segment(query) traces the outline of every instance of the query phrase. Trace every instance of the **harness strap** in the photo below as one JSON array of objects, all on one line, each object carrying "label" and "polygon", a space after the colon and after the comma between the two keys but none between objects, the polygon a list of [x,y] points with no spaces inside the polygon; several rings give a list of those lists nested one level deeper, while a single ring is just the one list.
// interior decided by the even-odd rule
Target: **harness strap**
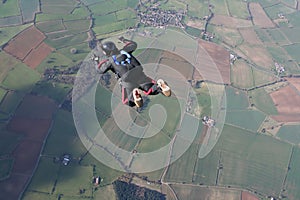
[{"label": "harness strap", "polygon": [[116,60],[118,59],[117,58],[116,55],[114,55],[112,56],[113,60],[116,65],[121,65],[126,66],[126,63],[130,64],[131,62],[130,60],[131,56],[130,54],[123,50],[120,51],[121,54],[126,56],[126,59],[125,60],[120,62]]}]

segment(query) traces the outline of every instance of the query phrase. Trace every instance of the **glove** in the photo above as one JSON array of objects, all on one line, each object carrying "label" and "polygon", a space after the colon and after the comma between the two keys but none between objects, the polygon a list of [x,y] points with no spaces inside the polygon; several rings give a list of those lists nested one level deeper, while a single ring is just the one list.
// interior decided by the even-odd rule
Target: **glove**
[{"label": "glove", "polygon": [[118,38],[121,42],[124,42],[125,38],[122,36]]}]

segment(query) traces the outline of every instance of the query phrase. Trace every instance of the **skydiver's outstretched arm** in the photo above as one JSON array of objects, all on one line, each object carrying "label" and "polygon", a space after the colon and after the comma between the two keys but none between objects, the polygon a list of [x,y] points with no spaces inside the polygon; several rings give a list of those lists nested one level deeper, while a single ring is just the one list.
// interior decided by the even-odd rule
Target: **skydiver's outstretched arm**
[{"label": "skydiver's outstretched arm", "polygon": [[98,73],[103,74],[110,70],[114,71],[113,70],[113,68],[111,62],[110,63],[109,59],[106,59],[102,60],[95,60],[96,64],[96,66],[95,66]]},{"label": "skydiver's outstretched arm", "polygon": [[125,43],[125,47],[124,45],[123,50],[129,53],[131,53],[136,50],[137,46],[137,43],[131,40],[125,39],[124,37],[120,37],[119,40],[124,43]]}]

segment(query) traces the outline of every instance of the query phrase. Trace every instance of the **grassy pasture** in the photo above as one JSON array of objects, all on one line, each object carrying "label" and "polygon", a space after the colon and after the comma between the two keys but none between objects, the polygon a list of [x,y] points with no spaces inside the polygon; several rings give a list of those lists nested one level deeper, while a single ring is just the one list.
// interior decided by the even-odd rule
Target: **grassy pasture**
[{"label": "grassy pasture", "polygon": [[[70,59],[71,59],[74,64],[79,62],[85,59],[88,54],[91,51],[87,43],[83,43],[81,44],[75,45],[70,47],[62,48],[57,51],[57,53],[59,53]],[[71,49],[74,48],[77,50],[77,53],[73,54],[71,53]]]},{"label": "grassy pasture", "polygon": [[271,97],[270,96],[263,88],[258,88],[260,89],[253,90],[249,92],[249,94],[252,98],[251,97],[252,104],[253,102],[256,108],[257,108],[268,115],[275,115],[278,113],[276,108]]},{"label": "grassy pasture", "polygon": [[11,0],[7,1],[3,4],[1,4],[0,9],[0,18],[2,18],[12,16],[18,15],[20,14],[19,5],[18,0]]},{"label": "grassy pasture", "polygon": [[54,83],[43,81],[35,85],[36,86],[32,89],[32,93],[34,94],[43,95],[48,97],[54,100],[58,103],[62,103],[68,93],[71,89],[71,86],[69,85],[64,84],[60,83]]},{"label": "grassy pasture", "polygon": [[[114,23],[118,21],[117,18],[116,13],[110,13],[110,14],[99,16],[93,16],[94,20],[94,27],[106,25],[112,23]],[[119,12],[125,11],[123,10]]]},{"label": "grassy pasture", "polygon": [[212,26],[213,29],[215,34],[215,39],[219,40],[219,41],[224,43],[233,47],[235,47],[237,46],[243,42],[243,39],[238,30],[235,29],[218,26]]},{"label": "grassy pasture", "polygon": [[186,7],[186,4],[183,2],[181,2],[177,0],[170,0],[172,1],[167,1],[160,5],[161,10],[162,9],[169,10],[174,10],[183,9],[183,11]]},{"label": "grassy pasture", "polygon": [[[293,13],[295,10],[289,7],[282,3],[281,3],[268,7],[264,8],[265,11],[271,19],[279,19],[278,14],[282,14],[287,15]],[[291,0],[293,1],[295,0]]]},{"label": "grassy pasture", "polygon": [[65,153],[71,153],[73,157],[73,158],[77,158],[83,155],[86,151],[86,150],[77,134],[77,133],[73,120],[72,113],[63,110],[59,110],[55,117],[53,125],[45,146],[44,149],[43,154],[46,155],[60,156]]},{"label": "grassy pasture", "polygon": [[267,48],[268,52],[272,55],[273,58],[276,62],[281,64],[286,67],[287,66],[285,65],[289,63],[290,57],[284,49],[280,47],[276,46],[268,46]]},{"label": "grassy pasture", "polygon": [[197,151],[199,147],[199,144],[193,143],[185,153],[177,160],[172,164],[169,166],[165,179],[170,182],[185,182],[190,183],[193,181],[194,171],[197,159]]},{"label": "grassy pasture", "polygon": [[[55,187],[55,194],[64,194],[64,196],[76,196],[74,197],[86,196],[91,197],[92,195],[92,187],[93,187],[91,182],[93,175],[93,170],[92,166],[82,166],[74,164],[71,163],[71,164],[67,166],[61,167],[59,173]],[[81,195],[80,196],[79,190],[81,189],[85,189],[85,192]]]},{"label": "grassy pasture", "polygon": [[119,1],[113,0],[115,1],[107,1],[96,3],[98,4],[93,4],[93,6],[90,6],[92,13],[96,13],[98,15],[104,15],[113,12],[121,10],[126,8],[127,6],[127,2],[125,1]]},{"label": "grassy pasture", "polygon": [[71,13],[75,6],[76,5],[65,5],[45,4],[42,3],[41,6],[42,4],[41,8],[42,6],[43,13],[50,14],[65,15],[65,13]]},{"label": "grassy pasture", "polygon": [[285,16],[288,18],[290,24],[292,24],[295,29],[295,27],[299,28],[300,26],[300,21],[299,23],[300,17],[300,13],[298,12],[294,12],[288,15]]},{"label": "grassy pasture", "polygon": [[52,158],[50,158],[42,157],[39,162],[37,169],[28,187],[28,191],[33,191],[47,193],[51,193],[53,189],[55,186],[55,182],[58,176],[60,167],[61,167],[61,163],[54,163]]},{"label": "grassy pasture", "polygon": [[94,199],[97,200],[117,200],[117,197],[114,190],[113,185],[109,185],[107,186],[98,188],[97,191],[94,192]]},{"label": "grassy pasture", "polygon": [[5,113],[7,114],[7,116],[12,114],[16,109],[18,105],[19,105],[22,100],[24,96],[24,93],[18,92],[8,92],[3,100],[0,105],[0,110]]},{"label": "grassy pasture", "polygon": [[250,16],[248,10],[247,6],[247,2],[243,1],[235,0],[229,0],[231,1],[227,1],[227,4],[230,15],[237,18],[245,19]]},{"label": "grassy pasture", "polygon": [[[229,15],[229,11],[227,5],[225,1],[211,0],[213,1],[208,2],[215,7],[213,7],[213,11],[215,14],[222,15]],[[207,10],[208,8],[208,4],[204,3],[203,3],[206,7]]]},{"label": "grassy pasture", "polygon": [[99,83],[95,94],[95,105],[96,109],[101,111],[108,115],[111,115],[112,111],[111,102],[112,95],[111,91],[108,90],[101,85]]},{"label": "grassy pasture", "polygon": [[25,22],[29,22],[34,20],[35,14],[36,13],[39,11],[39,0],[29,0],[29,1],[27,0],[25,4],[25,1],[20,1],[20,10],[22,11],[22,15],[23,19]]},{"label": "grassy pasture", "polygon": [[275,74],[274,76],[273,72],[266,72],[255,68],[251,68],[253,69],[254,83],[255,86],[260,86],[264,84],[270,83],[275,81],[276,79]]},{"label": "grassy pasture", "polygon": [[[285,35],[281,30],[280,28],[276,29],[267,29],[267,31],[276,44],[283,45],[290,44],[290,42]],[[277,48],[279,47],[277,46],[276,46]]]},{"label": "grassy pasture", "polygon": [[141,139],[141,140],[138,145],[137,150],[138,152],[142,153],[151,152],[157,150],[162,147],[168,144],[171,140],[166,134],[162,132],[158,132],[158,133],[153,136],[153,137]]},{"label": "grassy pasture", "polygon": [[66,47],[72,47],[72,46],[84,43],[88,38],[88,37],[87,33],[78,33],[80,34],[70,35],[66,35],[62,37],[58,38],[54,40],[49,39],[47,38],[44,42],[51,46],[57,48],[55,49],[60,49]]},{"label": "grassy pasture", "polygon": [[53,68],[54,66],[65,67],[70,66],[72,64],[72,60],[63,54],[55,52],[51,52],[53,53],[49,54],[47,58],[42,61],[42,62],[36,69],[39,73],[43,73],[47,68]]},{"label": "grassy pasture", "polygon": [[255,29],[255,31],[260,40],[264,43],[268,43],[273,42],[272,39],[266,29]]},{"label": "grassy pasture", "polygon": [[0,52],[0,82],[2,82],[6,77],[10,70],[20,62],[18,61],[13,57],[9,55],[4,52]]},{"label": "grassy pasture", "polygon": [[296,43],[298,44],[287,45],[289,46],[284,46],[284,48],[288,53],[295,61],[299,63],[300,61],[300,43]]},{"label": "grassy pasture", "polygon": [[127,5],[128,7],[133,9],[138,5],[139,1],[140,0],[127,0]]},{"label": "grassy pasture", "polygon": [[277,136],[283,140],[285,140],[296,145],[299,145],[300,143],[300,125],[286,125],[282,127],[281,127],[277,134]]},{"label": "grassy pasture", "polygon": [[300,198],[300,192],[299,188],[300,182],[300,175],[299,171],[300,163],[300,151],[299,147],[294,147],[293,149],[293,153],[291,159],[287,176],[286,185],[286,187],[285,185],[288,195],[288,199],[292,200],[296,200]]},{"label": "grassy pasture", "polygon": [[42,22],[56,20],[71,20],[86,19],[89,15],[89,13],[86,7],[80,6],[78,7],[76,7],[72,12],[72,13],[51,14],[47,13],[40,13],[36,14],[36,22]]},{"label": "grassy pasture", "polygon": [[231,77],[231,83],[235,86],[241,88],[250,88],[254,86],[253,79],[252,68],[247,63],[242,60],[239,60],[235,61],[234,65],[231,66],[231,74],[230,79]]},{"label": "grassy pasture", "polygon": [[57,195],[53,195],[42,193],[36,192],[26,191],[22,197],[22,200],[34,200],[38,199],[49,200],[57,200],[58,196]]},{"label": "grassy pasture", "polygon": [[197,161],[194,172],[193,180],[195,183],[199,183],[201,185],[215,185],[217,177],[217,171],[220,154],[218,150],[213,149],[207,156],[201,159],[197,158]]},{"label": "grassy pasture", "polygon": [[64,25],[66,26],[67,30],[72,32],[73,33],[78,33],[88,31],[90,24],[90,20],[86,19],[82,19],[84,20],[76,20],[64,21]]},{"label": "grassy pasture", "polygon": [[175,190],[176,196],[180,199],[188,199],[190,200],[195,199],[199,199],[200,196],[202,198],[200,199],[211,200],[216,200],[214,199],[223,200],[227,200],[231,199],[232,200],[236,200],[241,199],[241,191],[237,190],[228,189],[220,188],[209,188],[198,186],[177,185],[174,184],[170,186]]},{"label": "grassy pasture", "polygon": [[262,193],[277,196],[280,190],[287,168],[291,151],[291,145],[285,143],[264,135],[253,134],[253,133],[237,128],[231,126],[225,125],[220,139],[213,151],[221,150],[221,161],[223,168],[220,173],[219,180],[219,184],[225,186],[229,185],[247,188],[251,188]]},{"label": "grassy pasture", "polygon": [[87,153],[83,158],[80,163],[81,165],[86,166],[94,166],[95,168],[94,175],[96,176],[100,176],[103,180],[103,182],[101,182],[101,186],[105,185],[110,184],[120,176],[124,173],[113,169],[112,169],[109,167],[100,162],[89,153]]},{"label": "grassy pasture", "polygon": [[3,99],[7,93],[7,91],[5,89],[1,88],[0,89],[0,101],[1,103]]},{"label": "grassy pasture", "polygon": [[172,137],[176,128],[177,125],[180,119],[180,115],[181,115],[180,109],[173,109],[175,108],[179,108],[180,105],[177,99],[170,97],[172,98],[168,98],[162,95],[158,95],[150,99],[150,101],[148,105],[147,106],[146,110],[144,110],[141,114],[143,117],[149,121],[150,121],[150,119],[148,115],[148,109],[150,109],[152,105],[158,104],[164,107],[166,112],[167,116],[164,126],[162,129],[163,132],[167,134],[168,134],[169,137]]},{"label": "grassy pasture", "polygon": [[34,70],[33,70],[25,65],[26,64],[17,64],[14,68],[9,71],[6,77],[2,83],[3,86],[8,88],[11,89],[21,91],[27,91],[31,89],[34,85],[40,78],[40,75]]},{"label": "grassy pasture", "polygon": [[117,146],[128,151],[132,151],[138,142],[139,138],[131,136],[122,131],[115,123],[113,119],[109,118],[105,123],[102,128],[109,140]]},{"label": "grassy pasture", "polygon": [[97,26],[93,28],[93,29],[96,34],[97,35],[101,35],[118,31],[126,29],[126,28],[134,26],[136,23],[136,19],[129,19],[127,20],[119,21],[112,23],[101,26]]},{"label": "grassy pasture", "polygon": [[36,27],[44,33],[46,33],[46,34],[50,32],[59,31],[65,30],[65,28],[63,24],[62,20],[50,20],[52,21],[47,21],[38,23],[37,22]]},{"label": "grassy pasture", "polygon": [[245,110],[241,111],[231,111],[227,112],[226,119],[226,123],[236,126],[237,126],[243,129],[249,130],[253,132],[256,132],[263,121],[266,117],[264,114],[258,111],[254,110]]},{"label": "grassy pasture", "polygon": [[300,26],[296,27],[290,28],[287,27],[284,27],[280,29],[282,32],[287,38],[291,43],[299,43],[300,41],[300,39],[297,34],[300,30]]},{"label": "grassy pasture", "polygon": [[136,18],[136,15],[132,10],[126,9],[118,11],[115,13],[115,14],[118,21],[121,20],[126,20],[132,18]]},{"label": "grassy pasture", "polygon": [[188,12],[188,16],[192,16],[202,18],[207,15],[209,14],[208,5],[209,4],[205,2],[201,2],[197,0],[187,0],[186,3],[188,4],[189,8]]},{"label": "grassy pasture", "polygon": [[[16,35],[28,27],[32,25],[30,24],[24,24],[26,25],[14,26],[10,27],[6,27],[0,28],[1,33],[0,36],[0,46],[6,43],[7,42]],[[2,53],[1,51],[0,56]]]},{"label": "grassy pasture", "polygon": [[227,105],[227,109],[230,111],[239,110],[244,110],[248,108],[249,106],[248,98],[246,93],[242,91],[229,87],[227,87],[226,90]]}]

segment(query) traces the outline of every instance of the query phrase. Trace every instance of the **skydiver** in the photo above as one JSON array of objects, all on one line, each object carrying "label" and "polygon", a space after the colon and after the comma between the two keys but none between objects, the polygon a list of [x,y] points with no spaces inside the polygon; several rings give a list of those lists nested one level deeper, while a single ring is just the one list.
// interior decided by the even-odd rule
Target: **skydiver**
[{"label": "skydiver", "polygon": [[120,79],[122,98],[122,103],[130,106],[131,107],[135,106],[139,108],[143,106],[143,100],[140,91],[141,89],[145,95],[156,95],[160,93],[168,97],[171,96],[171,90],[167,83],[163,79],[159,79],[155,81],[144,74],[141,64],[132,54],[137,48],[137,43],[120,36],[119,40],[126,45],[122,49],[118,49],[114,43],[110,41],[104,42],[102,43],[100,40],[100,47],[103,52],[107,57],[107,58],[103,60],[99,60],[99,57],[94,57],[94,61],[96,62],[96,68],[99,73],[103,74],[110,70],[115,73],[118,79]]}]

